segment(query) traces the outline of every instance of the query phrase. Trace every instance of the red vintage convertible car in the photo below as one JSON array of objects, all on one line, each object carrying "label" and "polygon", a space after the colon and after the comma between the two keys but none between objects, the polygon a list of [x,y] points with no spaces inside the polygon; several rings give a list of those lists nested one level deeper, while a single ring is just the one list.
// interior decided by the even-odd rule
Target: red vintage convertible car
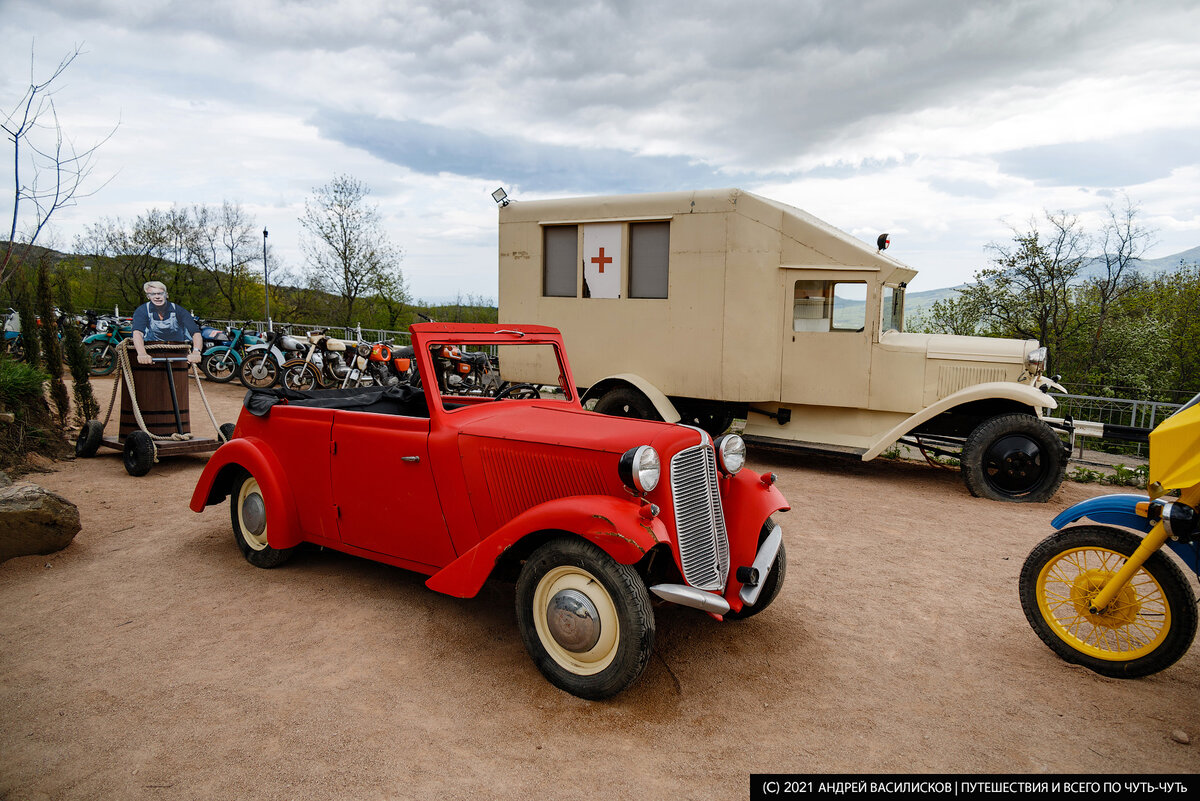
[{"label": "red vintage convertible car", "polygon": [[[555,685],[582,698],[599,699],[615,695],[638,678],[648,663],[656,630],[651,597],[700,609],[719,619],[743,619],[764,610],[779,593],[787,569],[781,530],[770,515],[789,508],[770,475],[743,470],[746,449],[737,434],[713,438],[698,428],[602,415],[582,409],[557,329],[531,325],[503,326],[428,323],[411,326],[420,385],[303,392],[275,390],[249,392],[233,439],[212,455],[189,504],[197,512],[230,497],[234,539],[250,564],[268,569],[283,564],[300,543],[313,543],[426,574],[428,588],[459,597],[474,597],[488,578],[516,581],[516,616],[526,647],[540,670]],[[508,384],[496,396],[441,395],[435,355],[450,345],[466,350],[493,348]]]}]

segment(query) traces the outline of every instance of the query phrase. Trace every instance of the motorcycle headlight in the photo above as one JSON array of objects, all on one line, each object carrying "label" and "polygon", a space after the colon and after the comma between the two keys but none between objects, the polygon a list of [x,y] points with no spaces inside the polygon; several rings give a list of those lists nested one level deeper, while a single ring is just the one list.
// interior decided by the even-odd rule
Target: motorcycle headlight
[{"label": "motorcycle headlight", "polygon": [[746,459],[746,446],[744,441],[738,434],[728,434],[718,438],[714,444],[718,467],[726,475],[735,475],[744,467]]},{"label": "motorcycle headlight", "polygon": [[356,346],[356,351],[359,356],[365,359],[371,355],[371,345],[365,343],[361,343]]},{"label": "motorcycle headlight", "polygon": [[1044,369],[1046,365],[1048,354],[1047,347],[1043,346],[1032,350],[1026,357],[1026,369],[1032,373],[1041,373]]},{"label": "motorcycle headlight", "polygon": [[660,478],[661,468],[660,458],[655,449],[647,445],[631,448],[621,456],[618,469],[621,480],[629,487],[640,492],[650,492],[656,487]]}]

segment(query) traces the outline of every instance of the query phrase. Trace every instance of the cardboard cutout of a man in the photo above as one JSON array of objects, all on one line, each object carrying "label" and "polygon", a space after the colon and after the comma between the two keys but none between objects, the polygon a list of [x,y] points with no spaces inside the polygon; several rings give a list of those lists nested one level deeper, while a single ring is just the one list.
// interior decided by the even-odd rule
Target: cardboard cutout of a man
[{"label": "cardboard cutout of a man", "polygon": [[187,357],[189,363],[197,363],[201,360],[202,342],[199,326],[186,308],[167,300],[167,291],[163,282],[149,281],[142,286],[149,302],[138,307],[132,318],[132,337],[139,364],[150,364],[152,360],[145,348],[145,342],[186,342],[190,339],[193,346]]}]

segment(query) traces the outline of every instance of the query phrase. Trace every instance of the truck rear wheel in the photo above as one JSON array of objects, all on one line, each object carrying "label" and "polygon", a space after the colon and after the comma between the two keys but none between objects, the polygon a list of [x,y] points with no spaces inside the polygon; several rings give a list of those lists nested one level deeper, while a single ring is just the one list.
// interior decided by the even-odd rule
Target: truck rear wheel
[{"label": "truck rear wheel", "polygon": [[643,394],[629,387],[617,387],[608,391],[597,400],[594,409],[597,413],[630,418],[652,420],[658,420],[662,419],[653,405]]},{"label": "truck rear wheel", "polygon": [[997,500],[1024,502],[1045,502],[1055,493],[1063,481],[1066,465],[1066,455],[1063,442],[1047,424],[1030,414],[1017,413],[993,417],[984,421],[970,433],[962,450],[961,461],[964,482],[972,495]]}]

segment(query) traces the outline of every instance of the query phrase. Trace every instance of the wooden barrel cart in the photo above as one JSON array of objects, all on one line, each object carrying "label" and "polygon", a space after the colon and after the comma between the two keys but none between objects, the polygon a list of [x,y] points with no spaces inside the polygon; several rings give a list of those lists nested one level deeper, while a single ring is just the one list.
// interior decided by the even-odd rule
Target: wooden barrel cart
[{"label": "wooden barrel cart", "polygon": [[[203,399],[203,391],[198,374],[186,359],[190,348],[187,344],[148,343],[144,346],[154,361],[145,366],[130,356],[131,340],[124,340],[118,347],[117,359],[119,368],[106,420],[88,420],[81,429],[76,444],[76,456],[87,458],[94,455],[102,447],[123,451],[125,469],[132,476],[144,476],[160,458],[177,454],[213,451],[232,437],[234,425],[229,423],[218,426],[216,438],[193,437],[190,430],[189,373],[195,375]],[[115,409],[118,385],[120,389],[119,431],[116,437],[104,435],[104,427]]]}]

